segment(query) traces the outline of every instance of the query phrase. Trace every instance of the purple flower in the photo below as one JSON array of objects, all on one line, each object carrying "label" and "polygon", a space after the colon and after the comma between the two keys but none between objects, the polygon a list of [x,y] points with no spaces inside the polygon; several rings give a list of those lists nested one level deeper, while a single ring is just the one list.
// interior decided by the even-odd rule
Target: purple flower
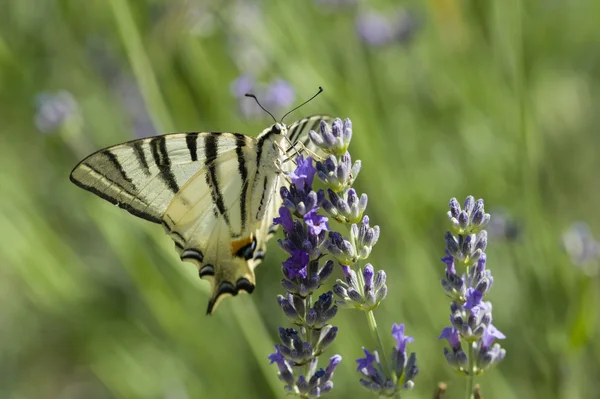
[{"label": "purple flower", "polygon": [[443,329],[442,334],[437,338],[440,339],[446,339],[451,347],[452,348],[460,348],[461,344],[460,337],[460,335],[457,329],[452,327],[447,327]]},{"label": "purple flower", "polygon": [[278,367],[279,371],[280,378],[289,385],[294,383],[294,378],[292,373],[292,369],[290,365],[286,360],[282,353],[280,352],[279,345],[275,345],[276,352],[268,356],[269,361],[270,359],[270,364],[276,363]]},{"label": "purple flower", "polygon": [[299,276],[302,278],[306,278],[307,274],[306,268],[310,259],[308,253],[302,250],[296,250],[287,260],[283,262],[283,268],[287,271],[285,274],[289,279],[293,279],[294,277]]},{"label": "purple flower", "polygon": [[35,124],[39,131],[43,133],[48,133],[56,130],[67,123],[79,114],[79,106],[73,95],[69,91],[62,90],[56,93],[41,93],[36,98],[36,104],[37,112],[35,118]]},{"label": "purple flower", "polygon": [[283,278],[281,283],[287,294],[277,296],[278,304],[287,317],[299,330],[279,328],[282,345],[277,346],[277,352],[270,356],[271,362],[278,362],[280,379],[286,383],[285,390],[307,398],[316,398],[330,391],[334,387],[331,379],[334,370],[342,359],[339,355],[332,356],[326,369],[317,369],[318,357],[335,339],[339,329],[329,323],[339,310],[331,291],[324,293],[313,303],[312,298],[313,294],[333,273],[334,263],[331,259],[321,263],[323,242],[329,229],[328,218],[317,213],[324,194],[321,189],[320,194],[311,190],[315,171],[312,158],[298,156],[296,169],[288,175],[292,183],[289,189],[283,187],[280,193],[283,203],[279,211],[279,217],[273,219],[273,223],[283,225],[284,239],[278,241],[279,245],[292,256],[282,263]]},{"label": "purple flower", "polygon": [[388,375],[385,370],[389,367],[383,367],[377,350],[372,352],[364,348],[365,357],[355,360],[358,364],[357,370],[361,373],[363,377],[360,381],[363,386],[380,396],[394,396],[401,388],[409,390],[414,386],[413,379],[418,375],[418,368],[416,364],[416,356],[413,352],[407,357],[406,350],[406,344],[413,341],[412,337],[404,337],[404,325],[393,324],[392,334],[397,341],[398,346],[393,348],[390,360],[390,365],[391,370],[394,375]]},{"label": "purple flower", "polygon": [[419,22],[415,17],[413,12],[405,11],[398,11],[395,16],[391,17],[387,14],[380,13],[372,10],[360,14],[357,18],[357,29],[360,37],[365,43],[375,46],[382,46],[393,42],[408,43],[413,36],[419,26]]},{"label": "purple flower", "polygon": [[372,11],[368,11],[358,16],[357,21],[357,29],[361,39],[368,44],[373,45],[381,45],[389,43],[393,40],[395,32],[395,28],[392,21],[382,14]]},{"label": "purple flower", "polygon": [[341,363],[342,357],[339,355],[334,355],[328,360],[330,360],[326,371],[326,375],[332,375],[335,369]]},{"label": "purple flower", "polygon": [[230,85],[230,90],[233,96],[237,98],[240,111],[243,116],[247,118],[254,117],[260,115],[264,112],[255,101],[249,98],[245,97],[245,94],[250,93],[258,95],[257,90],[257,83],[254,77],[247,74],[243,74],[233,81]]},{"label": "purple flower", "polygon": [[485,330],[481,340],[483,348],[484,347],[490,347],[494,340],[495,339],[506,339],[505,335],[501,332],[494,326],[491,323]]},{"label": "purple flower", "polygon": [[584,222],[574,222],[562,236],[562,244],[563,248],[570,257],[573,264],[583,268],[591,274],[595,274],[598,270],[597,262],[600,257],[600,243],[594,237],[588,224]]},{"label": "purple flower", "polygon": [[[452,350],[444,347],[444,355],[449,365],[468,376],[480,373],[493,364],[500,362],[504,357],[506,351],[497,344],[490,348],[495,338],[504,338],[503,334],[492,325],[492,304],[488,301],[484,301],[484,297],[491,288],[493,280],[490,270],[486,268],[487,256],[484,252],[487,246],[487,231],[483,229],[490,221],[490,215],[485,212],[483,199],[475,200],[474,196],[467,196],[462,210],[456,198],[451,198],[447,214],[451,224],[451,231],[446,232],[445,237],[447,256],[441,259],[446,265],[446,273],[442,283],[445,293],[452,299],[450,319],[452,326],[444,328],[439,338],[447,340]],[[476,349],[468,355],[460,347],[463,340],[471,347]],[[460,266],[464,267],[464,273],[460,278],[455,270]]]},{"label": "purple flower", "polygon": [[370,352],[370,351],[363,347],[364,355],[365,353],[365,358],[360,358],[356,360],[356,363],[358,363],[357,370],[358,371],[364,370],[365,368],[368,374],[374,373],[373,363],[375,363],[376,359],[375,355]]},{"label": "purple flower", "polygon": [[397,325],[399,324],[394,323],[392,329],[392,335],[397,343],[396,347],[399,352],[405,352],[406,348],[406,344],[414,341],[414,337],[406,336],[404,334],[404,328],[405,328],[404,324]]},{"label": "purple flower", "polygon": [[254,100],[245,97],[245,94],[250,93],[254,94],[260,101],[263,106],[268,110],[277,110],[290,108],[295,99],[295,92],[291,84],[282,79],[275,79],[269,85],[259,84],[254,77],[248,74],[243,74],[231,83],[230,90],[233,96],[238,99],[240,110],[244,117],[254,117],[265,113]]},{"label": "purple flower", "polygon": [[312,158],[310,157],[304,159],[302,155],[299,155],[297,159],[297,167],[289,176],[292,182],[298,190],[309,191],[312,186],[313,181],[316,171],[312,164]]},{"label": "purple flower", "polygon": [[466,297],[467,301],[463,307],[467,310],[471,310],[480,304],[482,300],[483,296],[483,294],[479,291],[473,288],[468,288]]},{"label": "purple flower", "polygon": [[276,363],[279,364],[285,361],[285,358],[281,353],[278,345],[275,345],[276,352],[272,354],[269,355],[268,358],[270,360],[270,364]]},{"label": "purple flower", "polygon": [[309,234],[318,235],[323,231],[329,231],[329,226],[327,222],[328,218],[322,215],[317,214],[317,210],[320,208],[314,208],[304,215],[304,222],[308,228]]},{"label": "purple flower", "polygon": [[245,97],[245,94],[254,92],[257,86],[255,78],[249,75],[245,74],[240,76],[231,83],[230,88],[231,92],[235,97],[240,98]]},{"label": "purple flower", "polygon": [[275,109],[279,108],[284,109],[290,108],[293,104],[296,96],[293,86],[288,82],[283,79],[276,79],[268,86],[265,98],[265,106],[268,108]]},{"label": "purple flower", "polygon": [[280,224],[284,228],[286,232],[290,233],[294,231],[294,221],[293,221],[291,213],[289,209],[285,207],[280,207],[279,212],[280,217],[273,220],[274,224]]},{"label": "purple flower", "polygon": [[447,256],[440,259],[446,264],[447,270],[447,275],[452,275],[456,274],[456,271],[454,263],[454,257],[447,252]]}]

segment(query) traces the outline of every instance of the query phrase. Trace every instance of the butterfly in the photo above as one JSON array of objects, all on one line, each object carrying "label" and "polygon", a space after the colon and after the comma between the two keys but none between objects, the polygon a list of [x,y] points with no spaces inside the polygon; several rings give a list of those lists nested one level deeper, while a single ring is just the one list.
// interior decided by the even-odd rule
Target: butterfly
[{"label": "butterfly", "polygon": [[181,260],[194,263],[198,267],[200,278],[211,281],[211,292],[206,314],[211,314],[224,297],[242,292],[252,293],[255,287],[254,268],[265,258],[267,240],[277,231],[272,221],[281,205],[280,188],[289,184],[283,173],[293,170],[293,156],[304,151],[320,152],[309,140],[308,131],[317,129],[322,121],[331,123],[332,117],[315,115],[297,121],[288,126],[280,122],[273,124],[254,137],[238,133],[206,132],[174,133],[131,141],[103,149],[86,157],[71,171],[70,180],[78,186],[85,189],[143,219],[162,225],[173,241]]}]

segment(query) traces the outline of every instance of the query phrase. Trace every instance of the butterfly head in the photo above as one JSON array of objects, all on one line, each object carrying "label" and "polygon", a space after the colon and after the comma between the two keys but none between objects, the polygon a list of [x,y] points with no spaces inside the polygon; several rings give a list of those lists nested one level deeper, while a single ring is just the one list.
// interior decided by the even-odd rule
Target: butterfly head
[{"label": "butterfly head", "polygon": [[278,122],[273,125],[272,125],[270,130],[270,134],[276,135],[280,135],[285,136],[287,133],[287,126],[280,122]]}]

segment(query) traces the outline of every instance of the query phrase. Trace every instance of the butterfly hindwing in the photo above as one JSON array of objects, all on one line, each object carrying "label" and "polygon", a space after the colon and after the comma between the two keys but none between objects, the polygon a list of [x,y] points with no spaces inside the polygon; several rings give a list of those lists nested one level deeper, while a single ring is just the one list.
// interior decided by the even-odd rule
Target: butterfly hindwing
[{"label": "butterfly hindwing", "polygon": [[239,134],[232,134],[237,143],[234,150],[218,145],[220,139],[230,139],[229,134],[205,136],[204,147],[207,153],[203,166],[187,182],[173,199],[165,212],[163,217],[166,230],[173,239],[182,260],[194,262],[199,269],[199,276],[211,282],[211,296],[207,312],[211,313],[224,295],[236,295],[241,290],[252,293],[255,283],[254,274],[247,261],[252,258],[256,244],[253,235],[256,224],[251,211],[252,184],[257,173],[256,160],[256,139]]}]

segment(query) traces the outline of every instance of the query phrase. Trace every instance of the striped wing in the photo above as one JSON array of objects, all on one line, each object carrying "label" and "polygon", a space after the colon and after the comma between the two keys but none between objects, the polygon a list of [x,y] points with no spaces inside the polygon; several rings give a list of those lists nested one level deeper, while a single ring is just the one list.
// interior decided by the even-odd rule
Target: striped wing
[{"label": "striped wing", "polygon": [[240,290],[252,292],[254,285],[254,274],[248,263],[257,245],[253,235],[258,221],[251,219],[250,188],[256,174],[256,139],[237,133],[177,133],[129,142],[98,151],[78,164],[71,173],[71,180],[77,185],[142,218],[163,225],[173,240],[181,259],[195,263],[200,271],[200,277],[211,281],[212,293],[207,313],[212,312],[221,298],[228,294],[235,295]]},{"label": "striped wing", "polygon": [[[251,137],[236,133],[175,133],[125,143],[101,150],[87,157],[74,168],[70,177],[75,184],[140,217],[155,223],[161,223],[174,242],[181,259],[195,263],[199,269],[200,277],[211,281],[212,290],[207,313],[211,313],[223,297],[243,291],[251,293],[255,285],[254,269],[265,256],[267,241],[276,230],[272,221],[281,205],[280,189],[289,183],[276,171],[259,162],[260,153],[269,150],[270,143],[264,146]],[[317,115],[300,120],[289,126],[287,136],[291,143],[283,147],[288,157],[295,158],[294,154],[310,151],[323,155],[309,140],[308,131],[318,129],[321,119],[331,123],[331,117]],[[288,160],[280,166],[285,173],[293,170],[295,163]]]},{"label": "striped wing", "polygon": [[[204,166],[206,158],[210,155],[205,146],[206,138],[214,133],[176,133],[128,142],[101,150],[87,157],[76,166],[71,173],[70,178],[73,183],[128,211],[134,215],[156,223],[161,223],[166,208],[185,183]],[[219,140],[219,151],[235,153],[237,135],[229,134],[227,140]]]},{"label": "striped wing", "polygon": [[[331,124],[334,118],[324,115],[314,115],[295,122],[288,127],[288,136],[289,140],[293,145],[293,150],[291,146],[285,147],[287,155],[295,159],[295,152],[301,153],[307,156],[304,147],[322,157],[326,155],[317,147],[313,144],[308,135],[309,130],[318,130],[321,121]],[[282,202],[280,194],[281,187],[290,185],[285,178],[279,178],[277,182],[273,197],[266,213],[255,233],[257,240],[257,246],[251,266],[254,268],[265,258],[267,241],[275,234],[278,226],[273,224],[273,219],[278,216],[278,212]],[[294,161],[290,161],[282,163],[282,170],[285,172],[292,172],[296,165]]]},{"label": "striped wing", "polygon": [[219,135],[213,135],[206,138],[206,148],[211,150],[212,155],[204,160],[205,165],[183,186],[167,207],[163,219],[165,228],[174,241],[181,260],[196,263],[201,278],[209,280],[212,288],[207,313],[211,313],[224,297],[243,291],[251,293],[256,285],[253,269],[249,263],[256,249],[256,239],[253,235],[258,222],[253,216],[257,205],[252,203],[252,187],[257,176],[256,147],[256,139],[242,135],[236,136],[237,144],[234,152],[218,144],[223,140],[228,139],[228,134]]}]

